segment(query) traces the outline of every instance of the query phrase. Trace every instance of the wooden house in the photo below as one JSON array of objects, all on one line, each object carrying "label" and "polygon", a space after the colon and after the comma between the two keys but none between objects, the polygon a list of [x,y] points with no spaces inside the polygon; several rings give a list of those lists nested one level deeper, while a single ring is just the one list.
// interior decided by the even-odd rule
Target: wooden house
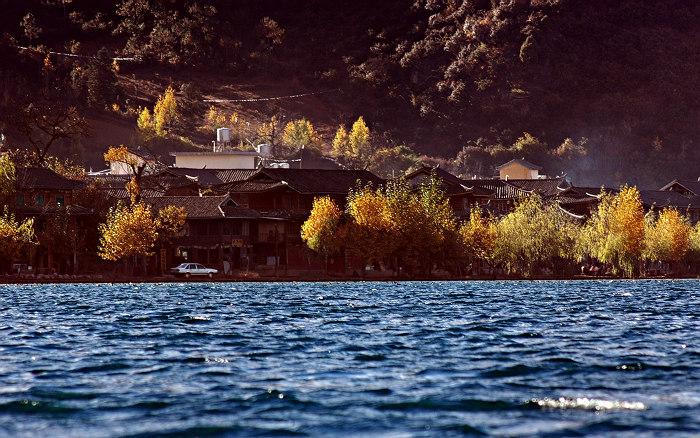
[{"label": "wooden house", "polygon": [[77,230],[84,230],[83,223],[87,217],[92,215],[92,211],[74,203],[74,192],[85,186],[85,182],[64,177],[49,169],[41,167],[21,167],[16,169],[15,187],[15,200],[12,210],[19,219],[33,218],[36,235],[40,237],[39,245],[29,247],[23,263],[32,267],[33,273],[43,274],[56,273],[68,273],[73,271],[76,261],[76,253],[63,258],[56,258],[57,248],[50,248],[50,244],[41,239],[43,233],[46,229],[49,221],[59,215],[63,215],[67,218],[70,229]]},{"label": "wooden house", "polygon": [[162,272],[182,262],[195,262],[217,268],[221,273],[229,269],[249,269],[248,261],[254,256],[254,248],[258,238],[258,224],[261,214],[248,208],[242,207],[227,194],[218,196],[162,196],[142,199],[144,203],[150,205],[154,216],[162,209],[168,206],[183,207],[187,216],[186,223],[182,233],[172,238],[171,242],[158,248],[156,252],[157,261],[155,270]]},{"label": "wooden house", "polygon": [[438,167],[427,167],[425,166],[407,174],[403,177],[414,187],[420,185],[433,175],[441,180],[441,186],[457,218],[460,219],[469,217],[470,210],[475,207],[482,207],[488,204],[489,200],[496,192],[471,182],[467,180],[463,180],[452,174]]},{"label": "wooden house", "polygon": [[[358,185],[372,184],[376,187],[384,183],[384,180],[365,170],[260,168],[246,180],[221,185],[216,189],[228,191],[237,203],[260,213],[258,224],[258,240],[255,246],[256,265],[259,270],[280,271],[310,269],[311,257],[308,249],[301,238],[301,226],[309,216],[315,197],[330,196],[342,210],[345,206],[346,199],[350,189]],[[331,272],[344,273],[351,261],[345,256],[333,257],[328,267]]]}]

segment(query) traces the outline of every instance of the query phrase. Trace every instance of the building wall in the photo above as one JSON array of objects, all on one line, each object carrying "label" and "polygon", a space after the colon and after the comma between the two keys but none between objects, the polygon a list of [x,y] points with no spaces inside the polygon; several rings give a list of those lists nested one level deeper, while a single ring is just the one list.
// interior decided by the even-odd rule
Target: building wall
[{"label": "building wall", "polygon": [[500,169],[499,177],[503,180],[508,179],[537,179],[540,171],[531,169],[518,163],[513,163]]},{"label": "building wall", "polygon": [[256,156],[249,154],[242,155],[228,153],[216,154],[212,153],[206,154],[178,154],[175,155],[175,167],[182,168],[189,168],[200,169],[204,168],[211,169],[254,169]]},{"label": "building wall", "polygon": [[[133,174],[131,167],[125,163],[121,162],[110,162],[110,174],[115,175],[126,175]],[[136,167],[143,166],[145,163],[149,168],[153,168],[153,161],[146,162],[142,157],[132,154],[129,157],[129,159],[136,159]],[[150,173],[152,169],[146,169],[146,173]]]}]

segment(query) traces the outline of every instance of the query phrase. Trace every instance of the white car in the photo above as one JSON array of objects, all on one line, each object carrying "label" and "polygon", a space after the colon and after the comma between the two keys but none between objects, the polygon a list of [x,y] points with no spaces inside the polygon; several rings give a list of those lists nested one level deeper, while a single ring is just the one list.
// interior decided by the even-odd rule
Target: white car
[{"label": "white car", "polygon": [[183,263],[175,267],[170,270],[175,276],[183,276],[187,278],[198,275],[207,276],[211,278],[218,273],[218,269],[208,268],[198,263]]}]

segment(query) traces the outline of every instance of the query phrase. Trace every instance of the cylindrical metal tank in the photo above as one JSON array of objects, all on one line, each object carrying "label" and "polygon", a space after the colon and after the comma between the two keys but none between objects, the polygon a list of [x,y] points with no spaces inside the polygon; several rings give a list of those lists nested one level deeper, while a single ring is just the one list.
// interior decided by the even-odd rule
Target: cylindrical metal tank
[{"label": "cylindrical metal tank", "polygon": [[260,156],[264,157],[268,157],[271,155],[272,147],[271,145],[267,144],[261,144],[257,146],[257,151]]},{"label": "cylindrical metal tank", "polygon": [[231,139],[230,133],[230,129],[228,128],[218,128],[217,131],[217,141],[220,142],[230,142],[230,137]]}]

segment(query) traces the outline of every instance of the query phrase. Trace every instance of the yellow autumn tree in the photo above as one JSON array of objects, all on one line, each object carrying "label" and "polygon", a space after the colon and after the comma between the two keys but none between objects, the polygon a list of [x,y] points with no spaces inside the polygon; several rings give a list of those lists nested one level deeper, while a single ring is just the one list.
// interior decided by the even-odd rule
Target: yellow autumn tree
[{"label": "yellow autumn tree", "polygon": [[184,229],[187,216],[185,207],[179,207],[172,205],[168,205],[158,211],[158,216],[155,221],[158,238],[161,242],[166,243],[170,241],[174,237]]},{"label": "yellow autumn tree", "polygon": [[116,162],[121,163],[127,166],[132,173],[136,173],[136,169],[139,164],[139,160],[136,156],[129,152],[128,147],[121,145],[117,147],[109,147],[107,152],[103,155],[106,163]]},{"label": "yellow autumn tree", "polygon": [[257,132],[258,140],[262,143],[269,144],[272,148],[272,156],[279,157],[281,153],[278,149],[278,139],[280,135],[280,120],[276,115],[271,117],[269,122],[264,122],[258,127]]},{"label": "yellow autumn tree", "polygon": [[579,257],[586,255],[611,265],[614,274],[623,274],[630,277],[634,275],[638,270],[644,243],[645,222],[643,209],[638,190],[634,187],[623,186],[615,196],[605,193],[600,196],[598,208],[586,223],[580,235],[579,246]]},{"label": "yellow autumn tree", "polygon": [[138,158],[135,154],[131,153],[126,146],[122,145],[118,147],[110,147],[104,157],[106,163],[120,163],[126,166],[133,176],[133,178],[126,184],[126,188],[130,196],[132,204],[138,203],[140,200],[140,195],[141,179],[146,167],[146,163]]},{"label": "yellow autumn tree", "polygon": [[684,258],[684,262],[686,262],[693,272],[697,272],[697,267],[700,263],[700,221],[690,228],[689,235],[689,243],[688,250]]},{"label": "yellow autumn tree", "polygon": [[360,116],[357,121],[355,121],[349,134],[348,140],[351,154],[355,157],[361,160],[365,160],[369,158],[370,152],[370,132],[362,116]]},{"label": "yellow autumn tree", "polygon": [[347,243],[350,250],[369,263],[379,262],[393,253],[394,235],[397,226],[393,221],[387,200],[378,189],[375,189],[370,185],[353,189],[349,192],[346,210],[350,220],[347,238]]},{"label": "yellow autumn tree", "polygon": [[231,130],[232,136],[232,141],[235,145],[241,149],[244,149],[246,145],[246,142],[252,145],[250,137],[250,123],[246,121],[235,111],[229,118],[229,126]]},{"label": "yellow autumn tree", "polygon": [[7,205],[5,204],[3,214],[0,218],[0,271],[4,271],[6,266],[13,258],[17,257],[25,246],[38,243],[34,232],[34,219],[26,219],[21,222],[17,221],[13,213],[10,213]]},{"label": "yellow autumn tree", "polygon": [[165,95],[160,95],[153,110],[153,124],[156,135],[161,136],[165,136],[167,132],[166,128],[170,129],[177,120],[178,116],[178,106],[173,87],[169,85],[164,94]]},{"label": "yellow autumn tree", "polygon": [[294,151],[301,147],[306,147],[315,149],[319,149],[320,143],[320,139],[314,129],[312,123],[303,118],[301,119],[289,122],[285,127],[282,137],[283,142],[289,147],[291,151]]},{"label": "yellow autumn tree", "polygon": [[105,223],[99,225],[100,240],[97,255],[106,260],[116,261],[133,257],[145,257],[151,255],[151,251],[158,236],[156,220],[152,216],[150,206],[142,203],[137,203],[130,206],[125,206],[120,203],[110,209]]},{"label": "yellow autumn tree", "polygon": [[341,242],[339,226],[340,219],[342,212],[335,202],[328,196],[315,198],[309,218],[303,224],[301,228],[301,236],[309,248],[321,255],[324,259],[338,250]]},{"label": "yellow autumn tree", "polygon": [[145,106],[139,113],[137,120],[137,126],[140,132],[147,138],[151,137],[155,132],[155,130],[150,110]]},{"label": "yellow autumn tree", "polygon": [[350,150],[349,138],[347,132],[344,127],[340,125],[337,130],[334,138],[332,144],[333,149],[336,155],[340,157],[344,156],[348,154]]},{"label": "yellow autumn tree", "polygon": [[14,164],[9,155],[4,154],[0,156],[0,203],[7,205],[14,197],[15,191],[16,169]]},{"label": "yellow autumn tree", "polygon": [[213,105],[211,105],[208,112],[206,117],[207,125],[210,129],[215,130],[222,127],[225,127],[227,120],[227,116],[223,111],[219,110]]},{"label": "yellow autumn tree", "polygon": [[460,227],[460,233],[468,252],[469,256],[489,262],[492,260],[495,246],[496,234],[495,224],[487,217],[483,217],[479,208],[473,208],[470,212],[470,216],[469,221]]},{"label": "yellow autumn tree", "polygon": [[450,205],[442,186],[443,181],[433,173],[418,186],[416,195],[420,206],[419,215],[419,221],[423,224],[421,230],[423,234],[420,251],[423,256],[420,262],[420,267],[424,274],[430,274],[433,267],[443,268],[453,273],[457,271],[461,263],[466,260],[463,242],[459,233],[459,226],[453,209]]},{"label": "yellow autumn tree", "polygon": [[656,262],[664,261],[667,262],[678,262],[684,257],[689,248],[691,227],[686,218],[673,208],[664,208],[659,214],[657,220],[649,220],[646,225],[645,233],[643,254],[644,258]]}]

